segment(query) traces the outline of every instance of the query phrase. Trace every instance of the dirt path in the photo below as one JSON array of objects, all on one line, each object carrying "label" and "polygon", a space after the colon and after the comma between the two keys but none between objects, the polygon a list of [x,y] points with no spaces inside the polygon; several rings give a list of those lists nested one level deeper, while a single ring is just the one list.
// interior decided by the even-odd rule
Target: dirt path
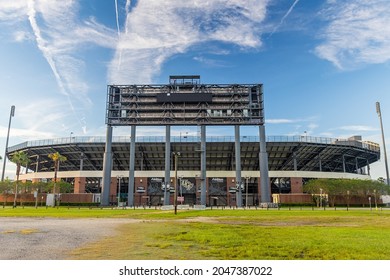
[{"label": "dirt path", "polygon": [[0,217],[0,260],[59,260],[66,259],[68,252],[89,242],[95,241],[110,235],[114,235],[117,227],[122,224],[135,222],[139,222],[138,220],[128,219],[104,219],[106,218],[72,219],[40,218],[8,218]]}]

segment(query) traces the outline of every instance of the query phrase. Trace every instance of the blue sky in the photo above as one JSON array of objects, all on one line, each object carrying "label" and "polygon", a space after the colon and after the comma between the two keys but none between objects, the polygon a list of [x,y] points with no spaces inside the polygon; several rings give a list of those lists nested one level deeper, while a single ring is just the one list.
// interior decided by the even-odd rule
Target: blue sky
[{"label": "blue sky", "polygon": [[[3,157],[10,107],[16,105],[10,137],[10,146],[29,140],[74,136],[105,135],[105,105],[107,84],[167,83],[169,74],[198,74],[203,83],[263,83],[265,92],[266,132],[268,136],[281,135],[303,135],[344,138],[361,134],[365,140],[381,143],[379,120],[375,110],[375,102],[380,101],[387,143],[390,143],[386,129],[390,129],[390,78],[390,1],[376,0],[327,0],[319,1],[297,0],[211,0],[207,1],[195,0],[132,0],[60,0],[0,0],[0,150]],[[163,129],[158,127],[138,128],[138,135],[164,135]],[[381,161],[372,166],[372,178],[385,177],[383,155]],[[233,128],[208,127],[208,135],[233,135]],[[196,133],[196,129],[189,127],[174,127],[173,135],[183,132]],[[241,129],[241,135],[257,135],[257,129],[246,127]],[[128,134],[128,128],[115,129],[114,135]],[[9,163],[6,175],[13,178],[14,168]]]}]

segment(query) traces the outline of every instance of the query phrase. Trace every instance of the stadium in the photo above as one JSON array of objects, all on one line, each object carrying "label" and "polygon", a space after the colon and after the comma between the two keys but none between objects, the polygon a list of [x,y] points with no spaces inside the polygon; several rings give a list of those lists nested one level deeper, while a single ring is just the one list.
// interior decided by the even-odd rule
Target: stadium
[{"label": "stadium", "polygon": [[[58,178],[73,184],[75,194],[93,193],[92,201],[107,205],[123,202],[129,206],[142,205],[170,205],[174,204],[199,205],[249,206],[275,202],[309,202],[311,197],[302,193],[304,181],[314,178],[347,178],[370,179],[370,165],[380,159],[380,149],[378,144],[362,140],[361,136],[353,136],[347,139],[337,139],[307,136],[266,136],[262,84],[205,85],[200,83],[200,76],[171,76],[167,85],[109,85],[107,92],[106,122],[107,128],[106,137],[71,137],[24,142],[7,149],[7,157],[11,158],[14,153],[24,151],[31,160],[19,179],[34,182],[53,179],[54,164],[48,155],[57,152],[66,157],[66,161],[60,163]],[[136,136],[136,126],[165,126],[166,136]],[[197,136],[189,135],[171,136],[171,126],[197,126],[198,130]],[[222,125],[234,127],[234,136],[207,136],[206,131]],[[259,136],[240,136],[240,126],[259,127]],[[114,126],[129,126],[132,133],[128,136],[112,136]]]}]

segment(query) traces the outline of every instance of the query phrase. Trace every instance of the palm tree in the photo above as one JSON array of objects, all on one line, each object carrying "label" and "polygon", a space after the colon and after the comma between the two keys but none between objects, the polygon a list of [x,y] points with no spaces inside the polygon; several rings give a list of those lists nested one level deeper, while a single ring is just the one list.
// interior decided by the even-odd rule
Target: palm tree
[{"label": "palm tree", "polygon": [[18,190],[18,184],[21,167],[23,165],[27,166],[29,162],[28,154],[22,151],[17,151],[19,152],[15,152],[11,157],[11,162],[15,163],[17,167],[16,170],[16,176],[15,193],[13,206],[14,208],[16,207],[16,203]]},{"label": "palm tree", "polygon": [[57,174],[59,167],[59,163],[67,160],[67,158],[59,153],[60,152],[56,152],[48,155],[49,158],[53,160],[54,164],[54,181],[53,194],[56,194],[56,190]]}]

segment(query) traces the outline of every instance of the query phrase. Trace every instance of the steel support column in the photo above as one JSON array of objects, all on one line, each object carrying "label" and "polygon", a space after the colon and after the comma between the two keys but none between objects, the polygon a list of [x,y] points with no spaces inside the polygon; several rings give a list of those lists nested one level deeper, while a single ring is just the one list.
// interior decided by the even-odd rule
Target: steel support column
[{"label": "steel support column", "polygon": [[103,163],[103,182],[101,196],[101,205],[106,206],[108,206],[110,202],[110,190],[111,180],[112,158],[112,126],[108,125],[107,124],[106,138],[105,149]]},{"label": "steel support column", "polygon": [[129,172],[128,193],[128,206],[132,207],[133,205],[134,207],[134,193],[135,185],[134,187],[135,181],[135,177],[134,179],[135,171],[135,146],[136,130],[136,126],[132,124],[131,129],[130,152],[129,167]]},{"label": "steel support column", "polygon": [[293,161],[294,171],[297,171],[297,159],[296,152],[293,152]]},{"label": "steel support column", "polygon": [[83,164],[84,154],[82,151],[80,154],[80,171],[83,171]]},{"label": "steel support column", "polygon": [[322,161],[320,156],[318,156],[319,162],[319,171],[322,172]]},{"label": "steel support column", "polygon": [[200,200],[201,205],[206,205],[206,179],[207,181],[206,174],[206,127],[205,125],[201,125],[201,202]]},{"label": "steel support column", "polygon": [[241,161],[240,142],[240,127],[239,125],[235,125],[235,158],[236,178],[236,185],[238,189],[237,188],[236,195],[236,201],[237,207],[242,207],[242,193],[241,186],[243,182],[241,180]]},{"label": "steel support column", "polygon": [[165,152],[165,177],[164,182],[165,186],[164,191],[164,205],[169,205],[170,195],[170,187],[169,189],[170,183],[170,170],[171,146],[171,140],[170,142],[171,134],[171,128],[168,124],[166,127]]},{"label": "steel support column", "polygon": [[38,173],[39,169],[39,155],[37,155],[36,163],[36,167],[35,172]]},{"label": "steel support column", "polygon": [[355,165],[356,173],[359,174],[358,160],[357,156],[355,159]]},{"label": "steel support column", "polygon": [[346,156],[342,155],[342,160],[343,170],[344,174],[346,172],[346,168],[345,157]]},{"label": "steel support column", "polygon": [[271,201],[271,197],[269,181],[268,166],[268,157],[266,149],[266,145],[265,126],[263,125],[259,125],[260,150],[259,157],[260,173],[261,191],[261,202],[264,203],[270,203]]}]

